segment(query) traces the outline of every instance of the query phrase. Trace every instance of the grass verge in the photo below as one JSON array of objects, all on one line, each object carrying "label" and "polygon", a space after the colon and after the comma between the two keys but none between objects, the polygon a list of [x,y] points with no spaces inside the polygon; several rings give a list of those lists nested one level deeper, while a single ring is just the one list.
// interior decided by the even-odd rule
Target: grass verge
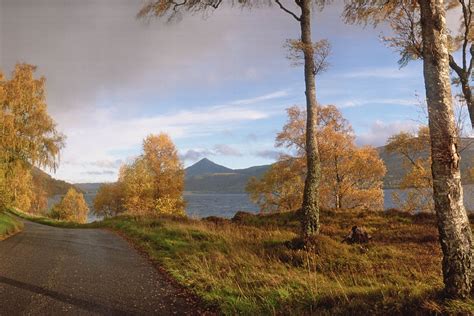
[{"label": "grass verge", "polygon": [[27,213],[14,209],[9,209],[8,211],[9,213],[30,221],[45,225],[64,228],[99,228],[104,225],[100,222],[96,222],[84,224],[73,222],[64,221],[53,219],[46,217]]},{"label": "grass verge", "polygon": [[0,240],[2,240],[22,230],[23,226],[23,223],[11,215],[6,212],[4,212],[0,211]]}]

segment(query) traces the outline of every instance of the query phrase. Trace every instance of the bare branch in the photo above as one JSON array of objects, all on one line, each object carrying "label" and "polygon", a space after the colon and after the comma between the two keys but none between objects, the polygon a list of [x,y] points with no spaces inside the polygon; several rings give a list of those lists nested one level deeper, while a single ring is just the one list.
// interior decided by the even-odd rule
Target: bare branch
[{"label": "bare branch", "polygon": [[283,11],[289,14],[298,21],[301,21],[301,18],[295,14],[295,13],[288,9],[284,6],[282,4],[280,0],[275,0],[275,1]]}]

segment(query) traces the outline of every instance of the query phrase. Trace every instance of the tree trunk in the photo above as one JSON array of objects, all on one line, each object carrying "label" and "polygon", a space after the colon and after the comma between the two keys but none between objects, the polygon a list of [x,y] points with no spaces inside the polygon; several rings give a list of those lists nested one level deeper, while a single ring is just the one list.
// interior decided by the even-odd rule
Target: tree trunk
[{"label": "tree trunk", "polygon": [[305,183],[302,210],[302,233],[304,238],[314,235],[319,233],[319,196],[320,165],[318,147],[316,135],[317,115],[316,93],[315,80],[315,68],[311,32],[311,0],[301,0],[301,18],[300,22],[301,30],[301,38],[304,48],[304,69],[306,92],[307,121],[306,134],[307,173]]},{"label": "tree trunk", "polygon": [[463,192],[461,184],[459,164],[458,142],[452,105],[452,98],[449,71],[449,59],[447,43],[447,33],[443,0],[418,0],[421,10],[421,17],[423,44],[423,55],[425,86],[427,99],[431,142],[433,189],[433,194],[438,222],[439,238],[443,253],[443,260],[442,264],[445,293],[448,297],[466,297],[470,294],[471,288],[472,251],[472,236],[468,218],[463,203]]}]

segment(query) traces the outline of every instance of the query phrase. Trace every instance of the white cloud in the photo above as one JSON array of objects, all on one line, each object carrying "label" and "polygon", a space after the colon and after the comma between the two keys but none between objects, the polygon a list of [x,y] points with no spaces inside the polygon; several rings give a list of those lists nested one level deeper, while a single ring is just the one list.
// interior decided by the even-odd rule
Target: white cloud
[{"label": "white cloud", "polygon": [[242,156],[242,153],[237,149],[229,145],[225,144],[219,144],[214,147],[214,150],[217,155],[230,156]]},{"label": "white cloud", "polygon": [[341,76],[345,78],[351,78],[355,79],[364,78],[390,79],[402,79],[415,76],[416,74],[412,71],[406,68],[384,67],[382,68],[367,68],[356,70],[342,74]]},{"label": "white cloud", "polygon": [[259,157],[271,160],[275,160],[275,161],[279,158],[282,153],[282,152],[275,150],[270,149],[266,150],[260,150],[255,153],[256,156]]},{"label": "white cloud", "polygon": [[370,127],[368,132],[357,134],[356,140],[359,145],[364,145],[381,146],[385,145],[387,140],[389,137],[402,131],[407,131],[412,132],[417,130],[420,124],[413,121],[397,121],[385,123],[377,119]]},{"label": "white cloud", "polygon": [[239,100],[232,102],[232,104],[237,105],[248,105],[257,103],[274,99],[277,99],[288,96],[289,94],[287,90],[282,90],[260,96],[252,98]]},{"label": "white cloud", "polygon": [[391,98],[373,98],[369,99],[354,99],[350,100],[342,101],[338,103],[338,107],[343,108],[347,108],[363,106],[371,104],[386,105],[412,106],[416,106],[420,101],[415,99]]}]

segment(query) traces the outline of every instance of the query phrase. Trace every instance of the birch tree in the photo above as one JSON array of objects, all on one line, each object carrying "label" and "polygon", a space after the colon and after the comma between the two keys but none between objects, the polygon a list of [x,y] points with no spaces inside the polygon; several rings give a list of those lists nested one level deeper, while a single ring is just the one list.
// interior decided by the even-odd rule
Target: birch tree
[{"label": "birch tree", "polygon": [[403,5],[419,6],[423,70],[427,102],[431,146],[433,189],[433,198],[438,221],[439,237],[443,254],[442,268],[446,296],[463,298],[470,295],[472,284],[473,252],[472,245],[472,235],[466,211],[463,204],[463,190],[461,184],[459,147],[452,101],[452,95],[450,77],[450,56],[445,6],[445,2],[441,0],[352,0],[347,4],[345,13],[350,19],[376,22],[394,13]]}]

